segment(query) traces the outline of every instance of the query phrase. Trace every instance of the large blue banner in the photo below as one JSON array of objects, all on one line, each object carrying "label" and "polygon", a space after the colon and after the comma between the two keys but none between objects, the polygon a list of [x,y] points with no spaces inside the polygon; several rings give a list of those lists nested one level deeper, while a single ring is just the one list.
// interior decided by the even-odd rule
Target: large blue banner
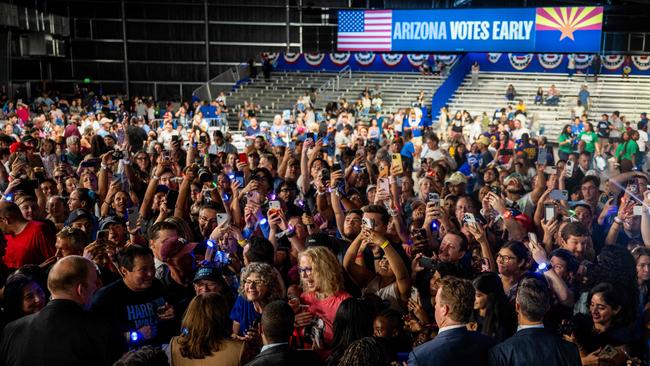
[{"label": "large blue banner", "polygon": [[550,52],[569,53],[576,52],[595,53],[600,51],[603,11],[603,7],[551,7],[547,8],[453,10],[371,10],[339,11],[337,46],[339,51],[422,52],[466,52],[471,51],[494,52]]}]

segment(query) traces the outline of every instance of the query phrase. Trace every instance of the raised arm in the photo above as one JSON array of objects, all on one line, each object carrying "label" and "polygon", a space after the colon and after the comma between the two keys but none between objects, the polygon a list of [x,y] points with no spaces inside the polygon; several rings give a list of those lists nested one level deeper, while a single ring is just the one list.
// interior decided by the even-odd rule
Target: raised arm
[{"label": "raised arm", "polygon": [[363,239],[363,234],[359,234],[348,248],[343,259],[343,268],[350,276],[357,286],[364,288],[374,276],[374,274],[364,266],[356,262],[356,257],[363,258],[363,252],[359,250]]},{"label": "raised arm", "polygon": [[625,203],[620,206],[617,214],[608,232],[605,242],[606,245],[615,245],[619,233],[623,227],[623,222],[633,214],[633,208],[635,204],[635,201],[629,198]]},{"label": "raised arm", "polygon": [[159,157],[159,161],[154,171],[154,175],[151,177],[140,208],[140,216],[145,218],[149,218],[151,213],[151,207],[153,203],[153,199],[156,192],[157,187],[159,183],[160,175],[165,171],[163,170],[171,164],[167,161],[163,161],[162,157]]},{"label": "raised arm", "polygon": [[549,283],[552,290],[555,294],[561,304],[568,307],[572,307],[574,304],[574,297],[573,293],[566,284],[555,272],[552,268],[547,268],[551,266],[549,261],[547,253],[539,243],[531,241],[527,244],[533,258],[539,267],[541,267],[544,272],[544,276]]},{"label": "raised arm", "polygon": [[301,152],[301,172],[302,176],[301,189],[302,193],[305,194],[309,191],[310,180],[309,163],[308,151],[312,144],[311,140],[307,139],[303,144]]},{"label": "raised arm", "polygon": [[544,172],[545,165],[539,165],[535,168],[537,168],[537,177],[533,191],[531,193],[531,198],[532,202],[538,202],[538,201],[546,189],[546,178]]},{"label": "raised arm", "polygon": [[336,171],[332,172],[330,185],[331,191],[330,195],[332,211],[333,211],[337,229],[342,236],[344,231],[345,214],[341,206],[342,205],[340,197],[339,198],[340,193],[336,188],[336,183],[339,179],[343,179],[343,171]]},{"label": "raised arm", "polygon": [[189,217],[189,213],[191,185],[196,175],[196,171],[190,168],[186,168],[184,176],[182,181],[179,187],[179,192],[176,207],[172,209],[174,209],[174,216],[182,218],[188,221]]},{"label": "raised arm", "polygon": [[411,282],[406,265],[398,253],[388,241],[385,237],[375,231],[365,228],[364,228],[362,232],[374,246],[379,246],[384,252],[385,257],[388,261],[390,266],[393,271],[400,296],[400,298],[403,302],[407,302],[410,295],[411,286]]}]

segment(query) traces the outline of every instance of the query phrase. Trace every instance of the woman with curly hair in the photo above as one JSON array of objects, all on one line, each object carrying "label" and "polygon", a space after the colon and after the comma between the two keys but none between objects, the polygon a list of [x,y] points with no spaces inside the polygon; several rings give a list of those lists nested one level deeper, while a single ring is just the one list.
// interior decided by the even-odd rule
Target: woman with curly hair
[{"label": "woman with curly hair", "polygon": [[317,246],[309,248],[299,254],[299,270],[302,288],[301,303],[307,305],[307,310],[296,315],[296,323],[299,327],[303,327],[314,324],[313,331],[320,330],[315,338],[312,333],[312,340],[315,344],[315,348],[321,350],[320,355],[324,358],[329,355],[326,351],[330,349],[334,338],[333,324],[338,309],[342,302],[352,296],[343,290],[343,275],[342,268],[334,254],[328,248]]},{"label": "woman with curly hair", "polygon": [[253,327],[260,320],[263,309],[269,302],[283,298],[283,294],[281,288],[278,278],[274,269],[271,265],[259,262],[252,262],[241,271],[241,278],[239,290],[239,295],[236,300],[233,308],[230,313],[230,317],[233,321],[232,328],[232,332],[234,336],[240,339],[244,340],[249,328]]},{"label": "woman with curly hair", "polygon": [[197,296],[191,301],[183,318],[181,327],[182,331],[180,335],[172,338],[169,345],[171,366],[207,365],[236,366],[245,363],[244,342],[230,337],[230,320],[228,316],[228,307],[225,299],[217,293],[207,293]]}]

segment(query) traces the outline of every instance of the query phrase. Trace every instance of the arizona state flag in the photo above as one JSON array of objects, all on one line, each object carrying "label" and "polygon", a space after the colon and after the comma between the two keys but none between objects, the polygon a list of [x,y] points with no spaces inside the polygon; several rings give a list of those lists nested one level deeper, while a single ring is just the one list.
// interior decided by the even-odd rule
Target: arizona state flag
[{"label": "arizona state flag", "polygon": [[535,34],[536,52],[551,52],[555,53],[570,52],[578,45],[582,48],[596,49],[600,49],[602,24],[603,20],[603,7],[545,7],[547,8],[536,8],[536,19]]}]

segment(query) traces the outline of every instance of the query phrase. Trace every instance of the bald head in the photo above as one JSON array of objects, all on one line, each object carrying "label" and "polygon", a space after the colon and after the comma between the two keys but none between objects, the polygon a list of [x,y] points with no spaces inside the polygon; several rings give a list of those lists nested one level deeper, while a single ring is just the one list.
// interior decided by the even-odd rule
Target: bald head
[{"label": "bald head", "polygon": [[52,295],[52,299],[65,299],[74,301],[85,307],[89,306],[90,300],[97,287],[97,272],[95,264],[91,261],[81,256],[72,255],[63,258],[56,263],[52,268],[48,276],[47,286]]}]

